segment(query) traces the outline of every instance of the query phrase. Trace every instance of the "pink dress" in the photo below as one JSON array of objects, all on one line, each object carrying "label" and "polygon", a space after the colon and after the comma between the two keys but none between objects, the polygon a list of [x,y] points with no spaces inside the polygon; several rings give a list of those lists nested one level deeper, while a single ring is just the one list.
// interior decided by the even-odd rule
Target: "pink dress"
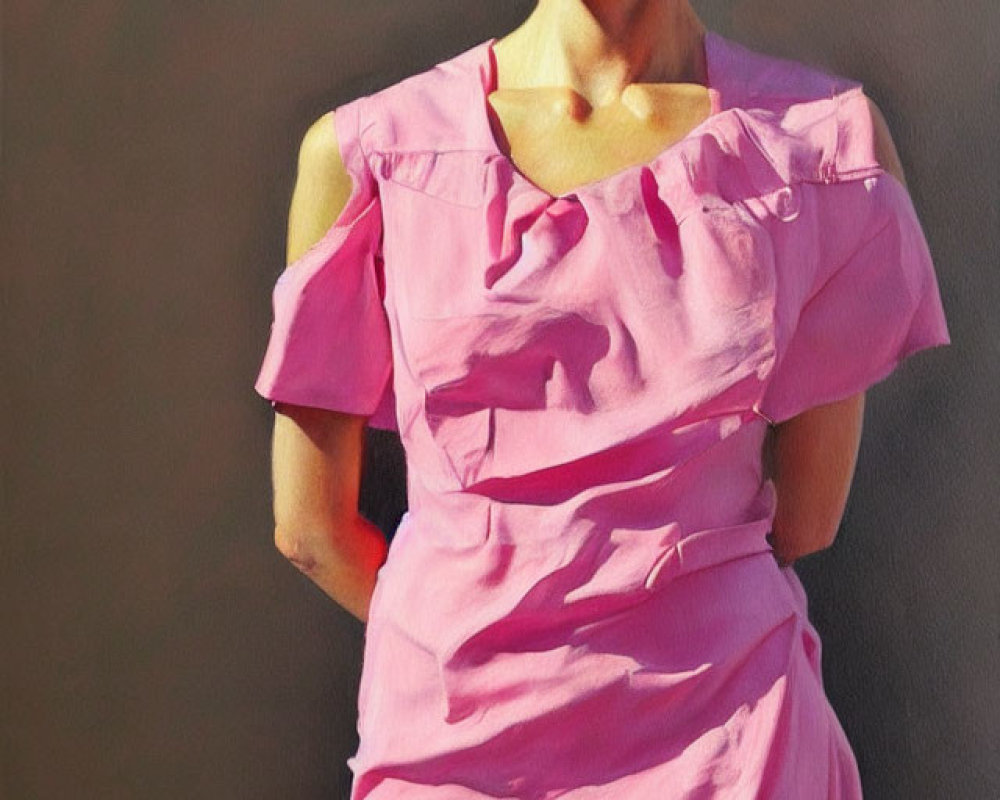
[{"label": "pink dress", "polygon": [[705,40],[712,115],[653,159],[556,196],[531,183],[499,149],[490,126],[487,96],[496,84],[492,37],[431,69],[337,107],[334,120],[345,164],[356,182],[349,203],[324,237],[279,276],[273,292],[274,323],[255,389],[266,399],[369,415],[369,425],[398,431],[407,455],[409,504],[378,577],[365,634],[351,800],[780,798],[798,800],[861,797],[856,759],[821,684],[821,642],[807,617],[807,599],[794,570],[779,568],[766,539],[775,509],[775,485],[763,475],[762,446],[768,425],[869,388],[915,351],[950,343],[931,255],[905,187],[876,163],[871,117],[860,83],[758,52],[710,31]]}]

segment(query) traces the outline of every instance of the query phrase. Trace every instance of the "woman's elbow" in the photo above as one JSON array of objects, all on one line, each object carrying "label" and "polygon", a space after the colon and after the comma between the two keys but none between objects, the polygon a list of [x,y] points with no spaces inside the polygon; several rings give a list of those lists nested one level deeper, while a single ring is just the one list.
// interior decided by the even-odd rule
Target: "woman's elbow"
[{"label": "woman's elbow", "polygon": [[306,573],[313,572],[323,559],[323,554],[329,547],[333,534],[325,530],[325,526],[286,523],[275,526],[273,539],[276,549],[289,561]]},{"label": "woman's elbow", "polygon": [[308,573],[313,572],[319,563],[316,546],[306,537],[299,533],[293,532],[285,528],[275,527],[274,536],[274,543],[277,550],[289,561],[302,571]]},{"label": "woman's elbow", "polygon": [[834,544],[839,528],[839,524],[833,525],[828,524],[814,527],[796,526],[794,535],[789,535],[777,525],[768,538],[772,546],[775,555],[781,563],[788,564],[807,556],[826,550]]},{"label": "woman's elbow", "polygon": [[836,521],[829,522],[818,531],[816,539],[817,547],[817,551],[826,550],[833,546],[836,540],[840,527],[840,521],[843,516],[838,514]]}]

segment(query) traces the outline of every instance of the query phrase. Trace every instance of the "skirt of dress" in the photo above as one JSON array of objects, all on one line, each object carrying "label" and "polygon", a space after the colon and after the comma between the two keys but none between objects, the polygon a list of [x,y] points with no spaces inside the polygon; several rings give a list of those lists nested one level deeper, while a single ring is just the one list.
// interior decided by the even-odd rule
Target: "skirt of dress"
[{"label": "skirt of dress", "polygon": [[[793,568],[780,568],[771,553],[763,552],[717,564],[668,580],[646,601],[590,626],[560,649],[560,667],[528,677],[517,672],[516,660],[498,664],[462,688],[471,697],[482,698],[477,714],[451,724],[434,711],[447,704],[435,690],[440,674],[433,654],[423,652],[389,619],[379,619],[378,639],[366,650],[365,703],[359,725],[363,745],[349,763],[355,774],[350,800],[484,800],[497,797],[512,800],[856,800],[862,796],[856,759],[822,686],[820,638],[808,620],[805,593]],[[585,666],[600,658],[603,678]]]}]

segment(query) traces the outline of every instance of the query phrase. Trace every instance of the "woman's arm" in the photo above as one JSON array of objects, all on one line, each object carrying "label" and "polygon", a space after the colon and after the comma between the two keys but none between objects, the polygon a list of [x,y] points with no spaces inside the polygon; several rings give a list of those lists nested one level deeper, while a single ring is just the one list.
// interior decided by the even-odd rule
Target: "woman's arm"
[{"label": "woman's arm", "polygon": [[[277,403],[272,444],[272,479],[274,492],[275,544],[278,550],[334,600],[362,621],[366,621],[377,570],[386,558],[387,542],[381,531],[357,512],[364,443],[365,416]],[[352,190],[352,179],[342,163],[336,133],[328,113],[314,123],[305,134],[299,151],[298,172],[289,214],[287,259],[292,264],[329,230],[345,206]]]},{"label": "woman's arm", "polygon": [[[770,539],[779,563],[786,565],[801,557],[829,547],[835,539],[844,511],[855,469],[862,431],[865,394],[863,392],[840,401],[810,409],[776,426],[771,432],[765,453],[767,469],[775,484],[778,501]],[[874,128],[877,160],[906,186],[903,169],[886,121],[874,101],[868,98]]]},{"label": "woman's arm", "polygon": [[768,457],[777,495],[777,506],[770,539],[777,559],[784,566],[799,558],[832,546],[842,518],[855,468],[862,430],[865,394],[863,392],[844,400],[810,409],[775,426],[771,433]]}]

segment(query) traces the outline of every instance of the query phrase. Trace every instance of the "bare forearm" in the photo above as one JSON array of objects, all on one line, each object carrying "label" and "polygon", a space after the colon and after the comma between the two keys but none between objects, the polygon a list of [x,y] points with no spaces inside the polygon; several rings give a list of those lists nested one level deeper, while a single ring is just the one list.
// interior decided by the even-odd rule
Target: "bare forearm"
[{"label": "bare forearm", "polygon": [[349,521],[338,526],[337,531],[318,535],[290,537],[280,548],[285,557],[337,603],[363,622],[367,622],[369,609],[378,569],[385,560],[388,547],[385,537],[379,528],[359,514]]}]

